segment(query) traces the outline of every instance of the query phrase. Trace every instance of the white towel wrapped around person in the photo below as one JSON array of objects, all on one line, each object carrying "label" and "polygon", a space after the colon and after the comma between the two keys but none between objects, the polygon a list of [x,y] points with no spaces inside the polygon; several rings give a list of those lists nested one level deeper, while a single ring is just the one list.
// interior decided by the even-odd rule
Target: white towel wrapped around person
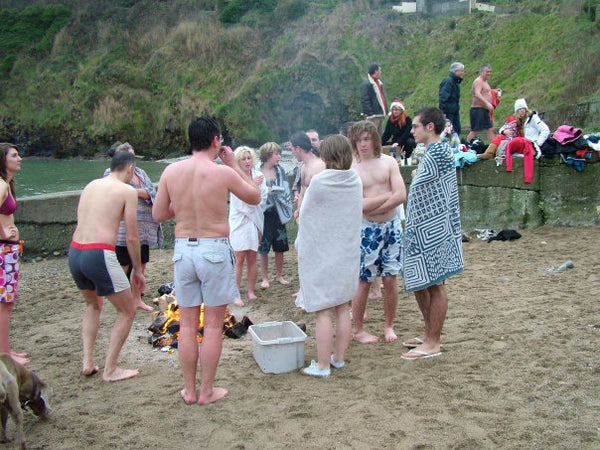
[{"label": "white towel wrapped around person", "polygon": [[360,240],[362,216],[362,184],[358,175],[352,170],[338,170],[326,169],[313,177],[307,190],[300,209],[297,245],[300,290],[295,304],[310,313],[339,305],[352,299],[358,286],[360,262]]}]

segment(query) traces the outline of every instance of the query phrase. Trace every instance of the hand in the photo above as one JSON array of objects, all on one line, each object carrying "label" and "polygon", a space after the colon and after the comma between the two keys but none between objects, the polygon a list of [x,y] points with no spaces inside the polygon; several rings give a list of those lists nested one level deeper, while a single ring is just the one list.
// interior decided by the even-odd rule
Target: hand
[{"label": "hand", "polygon": [[398,143],[394,143],[393,142],[392,147],[398,147]]},{"label": "hand", "polygon": [[261,174],[253,179],[254,183],[258,185],[261,185],[263,183],[264,179],[264,175]]},{"label": "hand", "polygon": [[11,226],[3,227],[0,231],[0,237],[1,239],[10,240],[16,240],[18,236],[18,230],[16,226],[14,225],[9,225]]},{"label": "hand", "polygon": [[222,146],[218,155],[222,162],[226,165],[230,167],[232,167],[236,164],[237,164],[234,154],[232,150],[229,146]]},{"label": "hand", "polygon": [[134,268],[132,269],[131,278],[131,282],[134,283],[139,292],[144,292],[146,288],[146,280],[144,275],[142,271]]}]

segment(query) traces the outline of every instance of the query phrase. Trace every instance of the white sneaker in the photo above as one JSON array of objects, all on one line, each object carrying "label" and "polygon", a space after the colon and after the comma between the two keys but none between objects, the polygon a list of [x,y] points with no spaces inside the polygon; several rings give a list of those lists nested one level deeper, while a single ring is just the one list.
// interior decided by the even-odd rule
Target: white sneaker
[{"label": "white sneaker", "polygon": [[317,363],[312,359],[309,366],[300,370],[302,374],[320,378],[328,378],[331,372],[330,368],[324,369],[319,369]]},{"label": "white sneaker", "polygon": [[343,369],[345,366],[346,365],[344,361],[337,361],[334,359],[334,355],[333,353],[330,357],[330,365],[336,369]]}]

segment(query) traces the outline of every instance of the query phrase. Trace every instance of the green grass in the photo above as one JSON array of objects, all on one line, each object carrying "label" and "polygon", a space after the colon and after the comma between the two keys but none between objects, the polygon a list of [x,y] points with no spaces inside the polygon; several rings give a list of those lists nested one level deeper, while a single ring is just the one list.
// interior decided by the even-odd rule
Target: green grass
[{"label": "green grass", "polygon": [[[91,2],[64,1],[68,6],[38,4],[22,9],[0,9],[0,17],[9,18],[13,28],[0,31],[0,100],[1,134],[10,137],[14,126],[50,135],[69,151],[91,153],[118,140],[135,142],[145,155],[158,157],[185,151],[187,123],[194,114],[214,112],[237,144],[259,145],[268,140],[281,142],[298,129],[316,128],[323,134],[335,132],[342,123],[360,118],[359,86],[370,62],[381,62],[387,98],[400,97],[410,112],[427,105],[437,105],[438,86],[453,61],[462,61],[467,68],[462,88],[461,108],[465,123],[470,101],[470,87],[480,65],[489,62],[494,70],[490,82],[505,93],[496,115],[501,118],[512,112],[513,100],[524,95],[535,109],[550,111],[581,102],[600,99],[600,81],[597,69],[600,58],[599,26],[588,13],[567,2],[546,2],[542,0],[498,1],[492,3],[513,7],[516,14],[493,14],[478,12],[467,16],[428,18],[391,13],[391,2],[371,0],[337,1],[287,0],[276,4],[270,0],[241,2],[174,0],[167,2],[156,0]],[[247,8],[226,24],[219,20],[228,5]]]}]

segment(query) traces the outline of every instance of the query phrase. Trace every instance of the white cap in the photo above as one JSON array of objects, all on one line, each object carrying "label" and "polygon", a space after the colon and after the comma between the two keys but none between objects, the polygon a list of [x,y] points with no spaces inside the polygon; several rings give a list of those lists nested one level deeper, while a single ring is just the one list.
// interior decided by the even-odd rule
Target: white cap
[{"label": "white cap", "polygon": [[528,110],[528,106],[525,99],[524,98],[520,98],[515,101],[514,107],[514,111],[516,112],[520,109],[524,108]]}]

